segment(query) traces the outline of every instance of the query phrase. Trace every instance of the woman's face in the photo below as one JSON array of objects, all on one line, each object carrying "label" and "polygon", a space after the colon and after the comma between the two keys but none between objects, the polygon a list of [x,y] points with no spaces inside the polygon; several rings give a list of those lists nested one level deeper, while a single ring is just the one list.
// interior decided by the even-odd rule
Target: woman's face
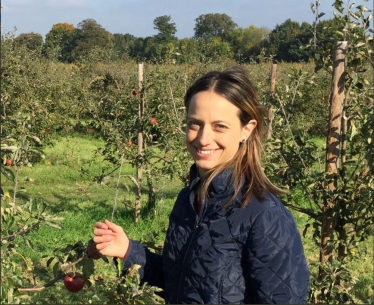
[{"label": "woman's face", "polygon": [[194,160],[199,172],[200,177],[204,179],[207,171],[226,161],[230,160],[236,153],[239,147],[240,142],[247,139],[257,124],[256,120],[251,120],[246,126],[242,127],[239,117],[240,110],[225,98],[211,91],[204,91],[198,93],[193,96],[190,102],[187,115],[187,123],[186,142],[187,148]]}]

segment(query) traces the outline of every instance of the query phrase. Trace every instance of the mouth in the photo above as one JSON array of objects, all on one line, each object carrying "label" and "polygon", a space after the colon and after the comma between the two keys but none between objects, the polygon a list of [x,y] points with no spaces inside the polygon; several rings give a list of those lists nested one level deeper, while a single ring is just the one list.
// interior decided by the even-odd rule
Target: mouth
[{"label": "mouth", "polygon": [[204,150],[196,149],[198,155],[208,156],[212,155],[217,151],[216,149],[210,150]]}]

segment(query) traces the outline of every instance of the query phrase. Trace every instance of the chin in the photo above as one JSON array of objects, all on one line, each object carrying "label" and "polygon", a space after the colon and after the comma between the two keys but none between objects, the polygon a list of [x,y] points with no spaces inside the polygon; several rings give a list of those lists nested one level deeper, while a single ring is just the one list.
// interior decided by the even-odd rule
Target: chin
[{"label": "chin", "polygon": [[195,163],[198,169],[203,171],[206,172],[211,170],[215,167],[213,166],[209,166],[205,164],[201,164],[201,162],[197,161],[195,161]]}]

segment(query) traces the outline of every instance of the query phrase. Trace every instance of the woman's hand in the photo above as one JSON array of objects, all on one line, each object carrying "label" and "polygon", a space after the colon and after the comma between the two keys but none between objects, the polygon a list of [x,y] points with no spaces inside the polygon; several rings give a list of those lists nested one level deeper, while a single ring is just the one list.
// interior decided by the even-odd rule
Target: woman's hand
[{"label": "woman's hand", "polygon": [[129,240],[127,236],[121,227],[107,220],[103,222],[99,222],[95,223],[94,236],[93,240],[96,244],[96,248],[102,255],[114,257],[124,258],[127,252],[129,245]]}]

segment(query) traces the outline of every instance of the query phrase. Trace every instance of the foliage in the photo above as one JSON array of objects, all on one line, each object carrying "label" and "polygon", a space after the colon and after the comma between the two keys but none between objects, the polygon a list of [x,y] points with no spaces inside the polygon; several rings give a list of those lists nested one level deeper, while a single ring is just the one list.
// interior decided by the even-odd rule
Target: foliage
[{"label": "foliage", "polygon": [[59,23],[54,25],[53,25],[51,30],[46,34],[44,46],[44,52],[47,57],[51,59],[57,59],[64,62],[71,62],[72,60],[71,53],[73,49],[73,43],[75,36],[75,28],[72,24],[64,23]]},{"label": "foliage", "polygon": [[212,13],[208,14],[203,14],[198,17],[195,21],[195,26],[194,30],[195,34],[194,37],[198,39],[206,37],[219,37],[224,40],[227,38],[231,31],[235,29],[237,25],[232,19],[231,17],[224,13],[223,14],[215,13],[215,14]]},{"label": "foliage", "polygon": [[38,161],[45,156],[39,147],[43,145],[38,137],[33,134],[29,127],[26,127],[27,117],[23,116],[18,116],[11,124],[12,129],[6,129],[5,136],[2,129],[1,157],[12,161],[10,165],[6,169],[7,162],[0,163],[1,174],[11,182],[13,186],[13,194],[12,198],[8,191],[2,192],[1,199],[2,204],[1,209],[1,234],[2,238],[1,243],[2,270],[1,275],[1,303],[20,303],[22,299],[28,300],[29,297],[15,292],[15,287],[22,285],[29,280],[31,280],[31,272],[33,269],[33,262],[17,250],[21,238],[25,244],[32,249],[33,247],[32,243],[28,236],[31,232],[39,229],[41,225],[46,225],[53,228],[62,229],[56,222],[62,219],[58,217],[52,217],[46,213],[46,206],[44,202],[35,202],[31,199],[24,205],[16,203],[17,194],[19,190],[18,183],[18,173],[25,166],[32,167],[33,163]]},{"label": "foliage", "polygon": [[288,61],[286,62],[295,61],[306,61],[310,56],[306,49],[300,48],[302,46],[307,43],[312,36],[311,26],[305,22],[300,25],[298,22],[288,19],[283,23],[277,26],[269,34],[265,46],[269,55],[274,55],[274,59],[281,61]]},{"label": "foliage", "polygon": [[[6,137],[13,133],[14,128],[21,128],[22,125],[34,135],[39,137],[42,140],[49,140],[55,132],[63,130],[67,131],[73,128],[71,121],[71,113],[75,113],[77,119],[84,114],[85,102],[87,96],[81,75],[77,71],[77,66],[65,66],[53,61],[49,61],[41,56],[36,56],[23,48],[17,48],[14,42],[14,35],[6,33],[2,35],[2,50],[1,54],[2,66],[1,74],[2,80],[1,103],[1,115],[2,123],[1,136]],[[74,104],[70,105],[71,100],[75,100]],[[67,84],[71,82],[72,86]]]},{"label": "foliage", "polygon": [[79,59],[86,56],[91,51],[95,48],[108,51],[113,49],[114,44],[114,39],[112,34],[108,32],[100,25],[96,21],[92,19],[86,19],[79,23],[75,32],[74,47],[71,54],[75,60]]},{"label": "foliage", "polygon": [[239,63],[248,62],[249,58],[257,52],[253,52],[255,48],[264,47],[264,41],[266,40],[270,30],[264,27],[260,28],[256,27],[252,25],[246,28],[237,28],[231,31],[229,35],[228,40],[232,47],[233,53],[236,54]]},{"label": "foliage", "polygon": [[[98,98],[102,99],[100,103],[91,103],[90,109],[95,127],[100,130],[106,143],[105,148],[102,152],[106,159],[118,167],[121,155],[136,168],[141,166],[147,169],[148,193],[148,206],[154,205],[152,191],[153,187],[152,178],[161,176],[176,177],[186,182],[187,165],[185,161],[188,157],[181,136],[184,117],[184,107],[181,101],[185,86],[181,81],[184,76],[177,71],[167,73],[160,69],[147,74],[143,90],[140,95],[132,95],[132,89],[127,88],[127,94],[123,94],[121,90],[114,92],[114,98],[110,100],[99,95],[109,92],[109,87],[104,89],[99,82],[92,83],[90,89],[98,94]],[[144,150],[141,156],[137,151],[138,141],[138,134],[141,130],[144,141],[143,145]],[[115,80],[113,76],[106,74],[105,78],[109,83],[109,79],[118,84],[123,82],[119,79]],[[138,118],[139,103],[144,103],[144,115]],[[133,184],[137,178],[127,176]],[[153,124],[151,119],[156,117],[157,123]],[[132,84],[135,85],[136,79],[132,78]],[[100,179],[104,179],[106,174],[104,172]]]},{"label": "foliage", "polygon": [[[339,169],[337,174],[331,175],[327,173],[324,154],[326,147],[319,147],[309,138],[310,133],[300,134],[292,127],[292,113],[298,97],[305,96],[309,87],[311,91],[320,87],[314,82],[314,75],[303,78],[304,73],[300,70],[289,75],[290,81],[283,92],[277,91],[275,98],[278,114],[282,116],[278,119],[274,137],[268,146],[269,152],[272,157],[267,170],[275,182],[279,176],[279,182],[291,191],[285,198],[285,205],[311,217],[305,228],[304,235],[311,229],[317,247],[321,250],[321,258],[327,250],[330,256],[329,260],[318,264],[319,272],[313,274],[309,302],[340,303],[358,302],[351,290],[352,284],[356,281],[345,265],[358,245],[365,242],[373,233],[373,197],[374,185],[372,167],[366,151],[369,147],[373,134],[372,128],[367,127],[372,123],[374,98],[371,88],[372,84],[365,78],[373,73],[373,66],[369,60],[372,52],[371,38],[366,32],[371,15],[364,15],[368,10],[363,7],[357,7],[357,11],[343,13],[341,1],[336,1],[334,5],[342,15],[336,15],[349,33],[341,32],[342,38],[350,37],[349,46],[346,56],[345,91],[344,108],[342,116],[342,131],[339,136]],[[333,60],[331,49],[319,49],[317,43],[316,56],[316,66],[330,72]],[[327,245],[323,244],[324,225],[326,217],[331,217],[333,237]],[[300,207],[292,192],[296,189],[303,189],[309,202],[308,207]],[[328,186],[331,181],[335,181],[336,189],[331,191]],[[361,23],[361,32],[356,27]],[[320,113],[327,113],[326,109]]]},{"label": "foliage", "polygon": [[117,57],[122,60],[129,60],[132,54],[137,54],[136,50],[134,53],[135,42],[137,39],[136,37],[130,34],[121,34],[117,33],[113,35],[114,39],[114,48],[117,54]]},{"label": "foliage", "polygon": [[32,283],[32,272],[34,268],[34,264],[30,259],[19,252],[20,240],[22,240],[28,247],[32,248],[32,242],[28,237],[30,231],[38,230],[43,225],[47,225],[53,228],[60,229],[59,225],[55,223],[61,219],[57,217],[52,217],[46,213],[46,205],[42,202],[36,202],[30,201],[23,205],[17,205],[6,195],[2,198],[1,215],[1,223],[2,221],[1,232],[2,239],[1,248],[2,265],[1,272],[1,304],[17,304],[26,300],[30,301],[30,296],[17,292],[15,288]]},{"label": "foliage", "polygon": [[[204,14],[195,19],[194,37],[195,41],[191,38],[178,39],[175,35],[177,31],[176,24],[169,15],[157,16],[153,22],[153,28],[159,32],[155,35],[146,37],[136,37],[130,34],[109,33],[93,19],[87,19],[80,22],[76,29],[73,25],[66,23],[55,24],[45,38],[44,44],[39,34],[30,33],[17,36],[23,45],[28,44],[34,50],[37,45],[43,48],[43,54],[50,59],[56,59],[63,62],[77,63],[84,58],[96,48],[96,53],[101,53],[106,60],[116,61],[118,60],[157,63],[167,62],[180,63],[210,62],[221,59],[225,56],[235,60],[239,63],[259,62],[264,56],[279,61],[296,62],[312,60],[318,44],[319,49],[330,49],[340,34],[349,35],[348,33],[360,32],[360,27],[351,28],[348,32],[341,18],[335,18],[322,21],[319,19],[325,14],[317,12],[321,2],[317,1],[311,4],[316,20],[311,24],[306,22],[300,23],[289,19],[271,30],[266,28],[257,28],[252,25],[245,28],[240,27],[226,14]],[[179,56],[183,53],[187,54],[183,58]],[[181,49],[188,50],[188,54]]]},{"label": "foliage", "polygon": [[[128,271],[126,277],[119,276],[115,283],[115,289],[107,289],[105,293],[106,296],[109,300],[108,304],[164,304],[165,300],[157,294],[163,290],[156,287],[152,287],[144,283],[142,285],[138,271],[141,265],[133,265]],[[119,270],[119,274],[122,274],[121,269],[121,263],[116,266]]]},{"label": "foliage", "polygon": [[154,19],[154,30],[155,28],[158,32],[159,33],[155,36],[157,44],[158,43],[167,43],[172,41],[176,38],[174,35],[177,31],[176,26],[174,22],[172,22],[171,16],[163,15],[165,16],[160,16]]},{"label": "foliage", "polygon": [[19,48],[23,46],[27,48],[28,50],[29,51],[41,54],[40,53],[43,46],[43,37],[39,34],[31,32],[32,33],[27,33],[21,34],[14,39],[15,47]]}]

